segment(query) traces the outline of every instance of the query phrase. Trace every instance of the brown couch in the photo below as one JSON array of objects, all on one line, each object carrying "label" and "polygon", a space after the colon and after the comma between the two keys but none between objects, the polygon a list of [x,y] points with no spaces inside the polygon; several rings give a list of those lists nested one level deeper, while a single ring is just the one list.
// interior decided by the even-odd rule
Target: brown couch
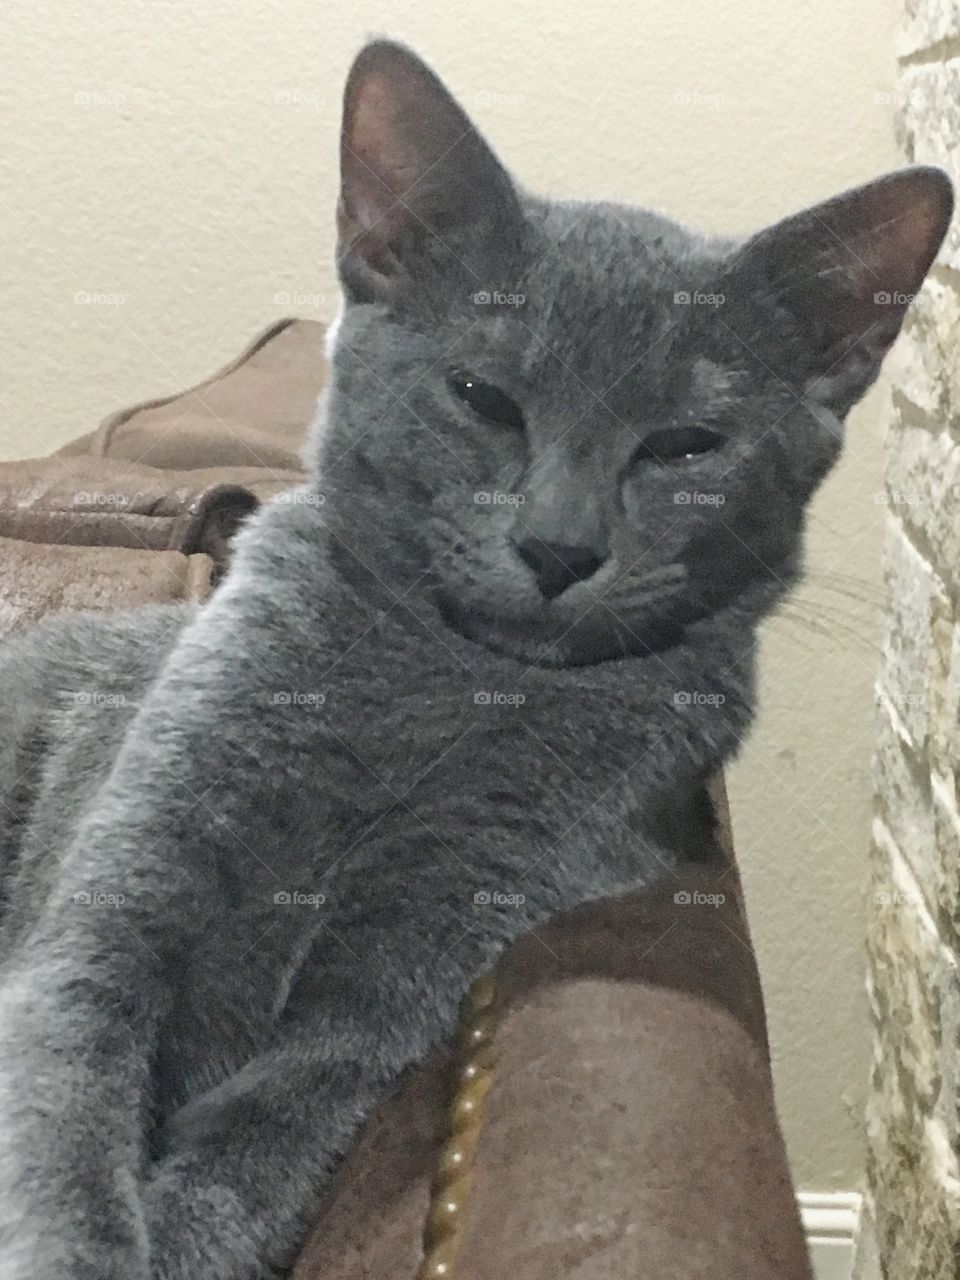
[{"label": "brown couch", "polygon": [[[491,989],[480,992],[464,1016],[464,1042],[458,1050],[439,1050],[369,1119],[294,1271],[297,1280],[505,1280],[811,1280],[809,1264],[774,1108],[761,994],[730,849],[726,811],[719,788],[717,836],[689,871],[652,892],[583,907],[518,942],[500,962]],[[229,367],[184,394],[112,416],[96,431],[48,458],[0,465],[0,633],[27,624],[49,611],[205,598],[228,563],[230,533],[248,510],[299,479],[299,450],[324,373],[322,326],[302,320],[275,324]]]}]

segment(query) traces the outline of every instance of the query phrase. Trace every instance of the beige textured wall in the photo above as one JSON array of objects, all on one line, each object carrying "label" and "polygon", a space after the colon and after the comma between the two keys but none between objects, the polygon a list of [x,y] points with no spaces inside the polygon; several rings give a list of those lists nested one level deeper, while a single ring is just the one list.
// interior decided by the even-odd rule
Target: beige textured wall
[{"label": "beige textured wall", "polygon": [[[872,1085],[868,1113],[870,1196],[884,1280],[917,1275],[929,1280],[954,1280],[960,1264],[960,744],[960,237],[956,222],[909,323],[892,370],[895,388],[887,457],[885,555],[888,603],[882,669],[878,687],[877,815],[869,912],[870,985],[875,1021]],[[956,149],[960,122],[960,2],[911,0],[899,42],[902,64],[897,127],[905,159],[943,164],[960,181]]]},{"label": "beige textured wall", "polygon": [[[8,253],[0,317],[5,370],[0,389],[0,457],[45,452],[132,400],[181,388],[229,358],[254,331],[283,313],[329,316],[335,304],[330,240],[339,88],[351,53],[367,32],[385,32],[409,40],[442,71],[524,181],[558,193],[616,197],[651,204],[717,231],[745,231],[880,171],[891,163],[892,7],[869,0],[808,0],[802,7],[763,0],[679,0],[671,4],[490,1],[461,11],[441,0],[323,5],[313,0],[136,0],[38,3],[4,15],[4,144],[0,152],[0,235]],[[798,1178],[817,1190],[857,1186],[862,1172],[861,1113],[867,1037],[861,999],[861,888],[867,844],[873,623],[868,608],[818,592],[814,603],[820,634],[783,620],[773,625],[764,647],[765,716],[733,778],[733,799],[752,918],[767,986],[780,1102]],[[844,571],[876,594],[880,514],[879,416],[875,399],[852,428],[850,453],[814,512],[812,569]]]}]

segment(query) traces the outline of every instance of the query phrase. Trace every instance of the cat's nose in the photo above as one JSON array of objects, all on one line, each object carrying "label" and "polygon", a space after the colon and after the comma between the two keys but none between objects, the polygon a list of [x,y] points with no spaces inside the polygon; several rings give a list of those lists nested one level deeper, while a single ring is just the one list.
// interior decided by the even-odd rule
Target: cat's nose
[{"label": "cat's nose", "polygon": [[553,599],[575,583],[589,579],[604,562],[604,557],[600,556],[590,547],[548,543],[536,538],[530,538],[516,544],[517,553],[532,570],[536,578],[539,589],[546,598]]}]

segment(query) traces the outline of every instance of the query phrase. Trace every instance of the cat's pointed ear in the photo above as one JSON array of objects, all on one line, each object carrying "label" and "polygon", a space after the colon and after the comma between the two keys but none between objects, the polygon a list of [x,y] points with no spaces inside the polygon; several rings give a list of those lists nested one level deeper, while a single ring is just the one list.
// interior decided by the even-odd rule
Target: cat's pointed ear
[{"label": "cat's pointed ear", "polygon": [[450,287],[450,274],[462,276],[465,287],[484,288],[490,275],[500,275],[491,259],[501,259],[518,238],[521,221],[516,193],[506,172],[464,112],[432,71],[409,50],[393,42],[377,41],[365,46],[354,62],[346,84],[341,141],[341,190],[338,212],[340,269],[345,288],[357,300],[394,299],[412,287],[429,285],[431,277],[442,276]]},{"label": "cat's pointed ear", "polygon": [[806,375],[805,395],[844,413],[875,379],[882,360],[900,330],[907,307],[920,288],[948,228],[953,208],[953,190],[947,175],[937,168],[918,166],[897,171],[796,214],[756,235],[740,252],[734,270],[741,279],[746,274],[754,297],[761,291],[774,306],[785,309],[797,322],[797,347],[789,356]]}]

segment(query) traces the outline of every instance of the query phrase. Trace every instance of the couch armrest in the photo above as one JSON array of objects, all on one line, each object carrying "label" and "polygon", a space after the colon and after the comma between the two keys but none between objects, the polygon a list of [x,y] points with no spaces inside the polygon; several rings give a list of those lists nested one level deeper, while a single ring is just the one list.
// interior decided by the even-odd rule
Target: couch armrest
[{"label": "couch armrest", "polygon": [[295,1280],[505,1280],[639,1280],[812,1280],[809,1261],[774,1105],[759,982],[732,864],[718,860],[646,893],[589,905],[554,920],[510,949],[497,968],[492,1076],[470,1178],[454,1187],[450,1204],[462,1198],[455,1249],[433,1253],[434,1270],[421,1270],[423,1234],[440,1147],[449,1132],[453,1060],[441,1052],[409,1076],[371,1120],[350,1155],[295,1272]]}]

